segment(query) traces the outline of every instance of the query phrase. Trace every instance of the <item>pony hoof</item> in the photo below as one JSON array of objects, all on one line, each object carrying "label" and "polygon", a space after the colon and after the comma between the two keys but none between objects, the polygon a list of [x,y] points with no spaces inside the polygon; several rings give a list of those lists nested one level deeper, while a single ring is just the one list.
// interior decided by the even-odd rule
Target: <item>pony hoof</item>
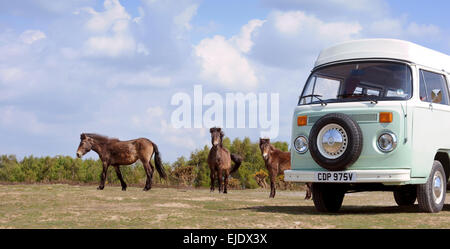
[{"label": "pony hoof", "polygon": [[144,188],[143,191],[149,191],[151,189],[149,188]]},{"label": "pony hoof", "polygon": [[126,191],[126,188],[122,188],[122,191]]},{"label": "pony hoof", "polygon": [[100,186],[96,188],[98,189],[96,190],[103,190],[105,188]]}]

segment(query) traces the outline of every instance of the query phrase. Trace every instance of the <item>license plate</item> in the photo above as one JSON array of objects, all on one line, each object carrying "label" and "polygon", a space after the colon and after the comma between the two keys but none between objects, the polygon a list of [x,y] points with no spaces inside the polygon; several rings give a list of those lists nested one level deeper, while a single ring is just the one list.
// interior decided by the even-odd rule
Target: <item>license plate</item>
[{"label": "license plate", "polygon": [[352,172],[316,172],[315,175],[315,181],[318,182],[355,182],[356,180],[356,173]]}]

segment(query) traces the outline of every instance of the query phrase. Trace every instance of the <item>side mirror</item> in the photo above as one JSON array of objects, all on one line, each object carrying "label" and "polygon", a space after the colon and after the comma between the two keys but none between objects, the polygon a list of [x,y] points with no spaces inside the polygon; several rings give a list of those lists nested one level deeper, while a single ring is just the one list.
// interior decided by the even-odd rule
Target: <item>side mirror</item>
[{"label": "side mirror", "polygon": [[442,90],[440,89],[433,89],[431,92],[431,97],[432,103],[441,103],[442,101]]}]

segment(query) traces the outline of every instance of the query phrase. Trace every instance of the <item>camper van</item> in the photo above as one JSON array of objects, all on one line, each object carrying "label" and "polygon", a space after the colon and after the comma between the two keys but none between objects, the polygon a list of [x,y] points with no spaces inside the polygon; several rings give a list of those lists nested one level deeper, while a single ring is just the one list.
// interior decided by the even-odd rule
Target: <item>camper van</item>
[{"label": "camper van", "polygon": [[417,202],[420,209],[426,212],[438,212],[443,208],[450,171],[450,90],[450,56],[407,41],[388,39],[368,39],[347,42],[333,46],[322,51],[316,60],[315,65],[302,90],[293,114],[291,145],[291,170],[285,171],[285,181],[296,182],[312,182],[314,205],[319,212],[338,212],[342,205],[345,194],[362,191],[391,191],[398,206],[412,206]]}]

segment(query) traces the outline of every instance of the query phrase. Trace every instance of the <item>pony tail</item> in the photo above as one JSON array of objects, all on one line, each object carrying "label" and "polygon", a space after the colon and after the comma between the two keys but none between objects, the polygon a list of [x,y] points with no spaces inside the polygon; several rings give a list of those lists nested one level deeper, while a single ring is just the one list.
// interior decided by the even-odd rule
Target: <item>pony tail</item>
[{"label": "pony tail", "polygon": [[230,173],[232,173],[236,172],[239,168],[243,160],[244,159],[240,156],[236,154],[231,153],[233,154],[231,154],[231,159],[234,163],[234,167],[232,169]]},{"label": "pony tail", "polygon": [[156,144],[152,142],[151,142],[153,146],[155,155],[154,160],[155,158],[155,165],[158,172],[160,176],[161,177],[167,180],[167,176],[165,172],[163,167],[162,162],[158,148]]}]

